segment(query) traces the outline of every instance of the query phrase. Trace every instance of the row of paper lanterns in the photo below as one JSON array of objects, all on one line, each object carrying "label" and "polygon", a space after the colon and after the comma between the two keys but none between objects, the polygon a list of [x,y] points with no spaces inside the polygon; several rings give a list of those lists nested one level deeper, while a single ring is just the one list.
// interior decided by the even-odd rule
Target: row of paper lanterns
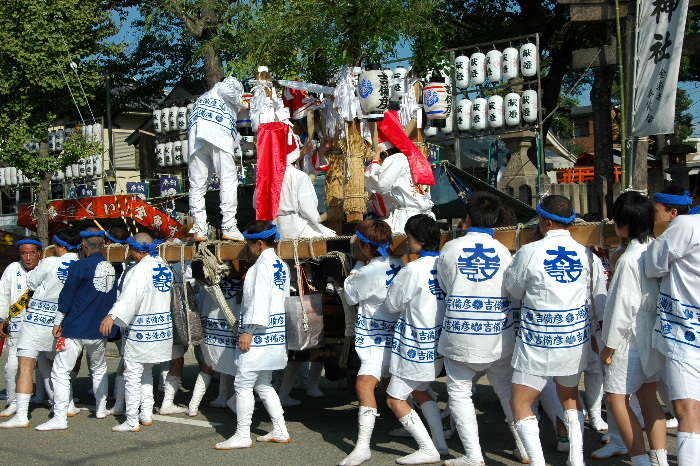
[{"label": "row of paper lanterns", "polygon": [[[96,155],[92,157],[78,159],[78,163],[68,165],[64,171],[56,171],[52,176],[52,181],[62,181],[66,179],[93,177],[97,177],[103,175],[103,162],[102,155]],[[0,167],[0,187],[9,187],[29,185],[33,183],[33,180],[24,175],[21,170],[15,167]]]},{"label": "row of paper lanterns", "polygon": [[188,117],[194,105],[195,104],[191,103],[186,106],[180,107],[176,106],[160,109],[155,109],[153,112],[153,124],[155,133],[158,134],[166,133],[176,131],[186,131],[188,128]]},{"label": "row of paper lanterns", "polygon": [[[48,132],[48,137],[47,142],[49,153],[58,153],[63,151],[65,142],[70,138],[73,130],[72,128],[67,127],[52,130]],[[103,127],[101,123],[94,123],[96,124],[84,125],[81,126],[81,133],[88,141],[101,142],[103,138]],[[28,151],[35,153],[39,153],[39,143],[35,140],[30,140],[25,145]]]},{"label": "row of paper lanterns", "polygon": [[538,56],[537,45],[530,43],[521,45],[520,50],[510,46],[502,51],[494,49],[485,54],[479,51],[475,52],[471,56],[461,55],[455,58],[455,83],[458,88],[467,88],[471,85],[479,86],[488,80],[492,83],[497,83],[503,80],[507,81],[514,78],[518,77],[519,73],[526,77],[536,76],[538,67]]},{"label": "row of paper lanterns", "polygon": [[6,167],[4,168],[0,168],[0,187],[6,187],[27,185],[33,183],[33,180],[25,176],[20,169],[18,169],[15,167]]}]

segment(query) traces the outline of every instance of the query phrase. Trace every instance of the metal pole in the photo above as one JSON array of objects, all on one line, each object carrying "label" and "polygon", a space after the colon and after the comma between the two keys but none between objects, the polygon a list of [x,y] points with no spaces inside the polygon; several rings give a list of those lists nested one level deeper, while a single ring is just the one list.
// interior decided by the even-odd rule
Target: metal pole
[{"label": "metal pole", "polygon": [[619,0],[615,0],[616,18],[617,49],[618,57],[619,82],[620,90],[620,129],[621,151],[621,187],[624,191],[627,181],[626,152],[627,133],[626,126],[627,122],[625,104],[625,95],[624,72],[622,48],[622,39],[620,19]]},{"label": "metal pole", "polygon": [[113,132],[111,111],[110,80],[109,74],[106,74],[105,80],[106,88],[106,114],[108,134],[108,144],[109,158],[112,170],[115,170],[115,157],[113,143]]}]

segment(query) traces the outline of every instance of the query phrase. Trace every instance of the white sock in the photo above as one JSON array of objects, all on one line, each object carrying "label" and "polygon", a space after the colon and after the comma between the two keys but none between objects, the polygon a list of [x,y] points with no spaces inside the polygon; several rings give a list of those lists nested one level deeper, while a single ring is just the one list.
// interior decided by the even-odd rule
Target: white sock
[{"label": "white sock", "polygon": [[198,375],[188,409],[188,414],[192,415],[196,415],[200,404],[202,399],[205,394],[207,389],[210,384],[211,380],[211,375],[201,372]]},{"label": "white sock", "polygon": [[700,434],[684,432],[679,431],[677,435],[678,455],[677,453],[678,462],[678,466],[697,466],[697,462],[700,457]]},{"label": "white sock", "polygon": [[430,435],[416,412],[412,409],[409,414],[399,419],[401,423],[417,442],[419,448],[417,452],[397,460],[398,464],[423,464],[427,462],[439,461],[440,455],[433,442]]},{"label": "white sock", "polygon": [[164,388],[164,396],[163,401],[161,406],[168,406],[174,404],[174,398],[180,385],[181,377],[179,377],[168,374],[166,377]]},{"label": "white sock", "polygon": [[439,408],[435,401],[429,400],[431,401],[424,402],[421,406],[421,410],[429,426],[431,432],[433,444],[440,454],[446,454],[450,452],[445,440],[442,420]]},{"label": "white sock", "polygon": [[658,449],[649,451],[650,462],[652,466],[668,466],[667,451],[668,450]]},{"label": "white sock", "polygon": [[568,433],[568,437],[570,445],[569,456],[569,466],[583,466],[585,465],[583,457],[583,428],[584,418],[582,412],[574,409],[564,410],[564,420]]},{"label": "white sock", "polygon": [[354,450],[338,465],[345,466],[358,466],[371,458],[370,441],[376,418],[378,416],[376,408],[361,406],[359,407],[358,421],[359,429],[357,442]]},{"label": "white sock", "polygon": [[527,452],[530,459],[530,466],[546,466],[541,445],[538,422],[535,416],[530,416],[515,423],[517,432]]}]

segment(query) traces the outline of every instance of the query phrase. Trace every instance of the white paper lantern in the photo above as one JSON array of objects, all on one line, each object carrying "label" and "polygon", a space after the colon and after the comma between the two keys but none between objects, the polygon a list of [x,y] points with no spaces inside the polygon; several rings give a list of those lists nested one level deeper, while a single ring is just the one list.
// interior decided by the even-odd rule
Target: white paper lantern
[{"label": "white paper lantern", "polygon": [[93,176],[94,172],[94,165],[93,158],[94,157],[90,156],[85,158],[85,173],[87,177]]},{"label": "white paper lantern", "polygon": [[77,178],[81,177],[80,172],[80,160],[76,163],[71,165],[72,175],[73,178]]},{"label": "white paper lantern", "polygon": [[484,83],[486,79],[486,59],[484,54],[480,52],[476,52],[471,55],[469,66],[470,72],[471,83],[475,85],[480,85]]},{"label": "white paper lantern", "polygon": [[0,168],[0,187],[5,187],[6,185],[5,169],[4,168]]},{"label": "white paper lantern", "polygon": [[461,55],[455,58],[455,78],[456,86],[461,89],[469,88],[470,77],[469,62],[469,56]]},{"label": "white paper lantern", "polygon": [[103,173],[103,154],[98,154],[93,156],[93,175],[96,176],[101,176]]},{"label": "white paper lantern", "polygon": [[513,92],[506,95],[504,102],[505,109],[504,110],[505,121],[507,125],[511,126],[515,126],[519,124],[521,116],[520,105],[520,95],[514,92]]},{"label": "white paper lantern", "polygon": [[66,179],[70,179],[74,177],[73,176],[72,165],[68,165],[65,170],[65,175]]},{"label": "white paper lantern", "polygon": [[237,128],[249,128],[252,124],[250,115],[250,111],[248,105],[238,111],[237,116],[236,124]]},{"label": "white paper lantern", "polygon": [[60,129],[55,131],[55,148],[56,152],[60,152],[62,151],[64,147],[65,135],[64,129]]},{"label": "white paper lantern", "polygon": [[93,140],[93,125],[84,125],[84,130],[85,130],[83,134],[86,140],[90,141]]},{"label": "white paper lantern", "polygon": [[451,114],[447,119],[443,120],[445,121],[445,126],[442,128],[440,128],[440,132],[447,135],[448,134],[452,134],[454,125],[453,121],[453,117]]},{"label": "white paper lantern", "polygon": [[520,51],[520,60],[521,72],[523,76],[527,77],[531,77],[537,75],[537,66],[538,60],[537,48],[535,44],[527,43],[522,45]]},{"label": "white paper lantern", "polygon": [[489,51],[486,55],[486,71],[488,80],[493,83],[497,83],[501,81],[502,77],[502,64],[503,54],[498,50],[493,50]]},{"label": "white paper lantern", "polygon": [[[186,118],[187,122],[187,128],[189,128],[189,122],[190,116],[192,112],[194,107],[194,103],[190,103],[186,106],[187,110]],[[252,94],[250,94],[250,95],[252,99]]]},{"label": "white paper lantern", "polygon": [[16,172],[16,180],[17,180],[16,184],[19,186],[23,185],[24,183],[24,179],[22,171],[19,169],[17,169]]},{"label": "white paper lantern", "polygon": [[538,107],[537,92],[534,90],[527,90],[522,93],[522,117],[525,122],[532,123],[536,122],[538,119]]},{"label": "white paper lantern", "polygon": [[487,127],[488,121],[488,103],[487,99],[479,97],[473,101],[472,110],[472,125],[475,130],[483,130]]},{"label": "white paper lantern", "polygon": [[173,158],[173,166],[178,166],[182,164],[182,142],[181,140],[177,140],[173,142],[172,156]]},{"label": "white paper lantern", "polygon": [[63,181],[65,179],[65,175],[63,171],[60,171],[56,172],[56,173],[58,181]]},{"label": "white paper lantern", "polygon": [[91,139],[95,142],[101,142],[103,139],[103,127],[101,123],[95,123],[93,126],[93,139]]},{"label": "white paper lantern", "polygon": [[445,79],[441,76],[433,76],[428,84],[423,88],[423,105],[427,117],[430,121],[430,125],[440,128],[445,126],[445,120],[451,116],[451,98],[445,85]]},{"label": "white paper lantern", "polygon": [[376,69],[369,69],[361,74],[358,79],[358,91],[362,111],[367,121],[379,121],[383,120],[385,111],[387,110],[389,102],[389,89],[387,76],[383,71]]},{"label": "white paper lantern", "polygon": [[48,151],[51,152],[55,152],[55,144],[56,132],[52,131],[48,133]]},{"label": "white paper lantern", "polygon": [[51,181],[58,181],[58,172],[54,171],[56,172],[53,172],[51,177]]},{"label": "white paper lantern", "polygon": [[187,131],[187,108],[183,106],[184,107],[177,107],[176,117],[177,127],[178,131]]},{"label": "white paper lantern", "polygon": [[182,141],[182,162],[185,166],[186,165],[188,164],[189,156],[189,144],[187,139],[186,139]]},{"label": "white paper lantern", "polygon": [[427,126],[424,130],[424,135],[427,137],[432,137],[437,135],[438,129],[437,127],[433,126]]},{"label": "white paper lantern", "polygon": [[467,98],[463,98],[457,105],[457,126],[459,131],[469,131],[472,127],[472,102]]},{"label": "white paper lantern", "polygon": [[168,167],[173,166],[173,159],[172,155],[173,147],[173,142],[168,142],[164,144],[164,146],[163,157],[165,166]]},{"label": "white paper lantern", "polygon": [[65,127],[63,131],[63,143],[65,147],[65,143],[72,137],[72,135],[74,128],[66,127]]},{"label": "white paper lantern", "polygon": [[168,119],[170,131],[174,131],[178,130],[177,116],[178,108],[178,107],[171,107],[167,109],[168,111]]},{"label": "white paper lantern", "polygon": [[154,131],[157,135],[162,133],[162,110],[156,108],[153,112],[153,125]]},{"label": "white paper lantern", "polygon": [[160,143],[156,145],[156,159],[158,167],[165,167],[164,155],[165,145],[164,143]]},{"label": "white paper lantern", "polygon": [[488,113],[489,125],[494,128],[499,128],[503,126],[504,122],[504,104],[503,97],[499,95],[494,95],[489,97],[488,102]]},{"label": "white paper lantern", "polygon": [[169,125],[168,110],[170,109],[164,108],[161,113],[161,123],[162,133],[166,133],[170,131],[171,131],[170,124]]},{"label": "white paper lantern", "polygon": [[393,79],[394,83],[391,90],[391,101],[400,101],[406,91],[406,82],[407,70],[402,66],[398,66],[393,73]]},{"label": "white paper lantern", "polygon": [[80,130],[81,134],[83,137],[87,137],[87,126],[89,126],[84,124],[80,126]]},{"label": "white paper lantern", "polygon": [[518,50],[512,47],[507,47],[503,52],[502,61],[503,77],[506,81],[517,77],[519,72],[519,54]]}]

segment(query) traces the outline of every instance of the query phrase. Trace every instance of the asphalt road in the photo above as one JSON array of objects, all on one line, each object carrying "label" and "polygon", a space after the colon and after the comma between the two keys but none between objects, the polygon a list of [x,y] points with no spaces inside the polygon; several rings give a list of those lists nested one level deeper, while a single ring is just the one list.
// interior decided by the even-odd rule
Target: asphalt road
[{"label": "asphalt road", "polygon": [[[69,419],[69,428],[63,431],[37,432],[33,427],[47,420],[49,412],[46,406],[30,404],[30,420],[32,428],[0,430],[0,449],[3,465],[98,465],[117,464],[125,466],[238,464],[247,466],[302,465],[335,465],[352,450],[357,434],[357,400],[351,391],[338,389],[338,384],[322,379],[321,388],[328,396],[320,400],[310,400],[300,390],[291,395],[303,401],[301,406],[286,409],[286,420],[292,442],[288,444],[256,444],[250,450],[214,451],[215,444],[233,435],[235,428],[235,416],[231,411],[209,407],[218,392],[218,384],[213,382],[200,407],[200,413],[195,419],[185,416],[154,416],[154,424],[137,433],[114,433],[109,429],[124,419],[109,417],[100,421],[94,417],[94,399],[86,394],[91,384],[85,361],[74,388],[74,396],[81,398],[78,405],[85,407],[79,415]],[[481,443],[487,465],[517,465],[511,454],[513,442],[497,398],[484,377],[478,385],[474,400],[477,408]],[[413,439],[389,437],[388,432],[400,425],[393,414],[386,406],[382,389],[378,394],[381,416],[377,421],[372,440],[372,458],[367,466],[394,466],[396,458],[414,452],[416,445]],[[556,442],[551,424],[542,412],[541,431],[544,450],[548,465],[564,466],[568,455],[556,452]],[[187,405],[198,370],[195,361],[188,352],[182,388],[175,399],[178,404]],[[264,434],[272,427],[263,406],[257,403],[252,428],[252,436]],[[600,447],[601,434],[586,428],[584,444],[586,455]],[[588,466],[630,465],[630,460],[627,456],[601,460],[586,459]],[[444,406],[447,399],[444,378],[432,384],[439,397],[439,405]],[[447,442],[455,458],[464,453],[457,435]],[[675,431],[669,431],[669,459],[675,464]],[[112,355],[108,360],[111,390],[118,359]],[[6,356],[0,357],[0,367],[4,367]],[[109,353],[116,353],[115,347],[110,343]],[[0,378],[0,388],[4,387],[4,373]],[[156,396],[156,406],[160,405],[161,394]]]}]

